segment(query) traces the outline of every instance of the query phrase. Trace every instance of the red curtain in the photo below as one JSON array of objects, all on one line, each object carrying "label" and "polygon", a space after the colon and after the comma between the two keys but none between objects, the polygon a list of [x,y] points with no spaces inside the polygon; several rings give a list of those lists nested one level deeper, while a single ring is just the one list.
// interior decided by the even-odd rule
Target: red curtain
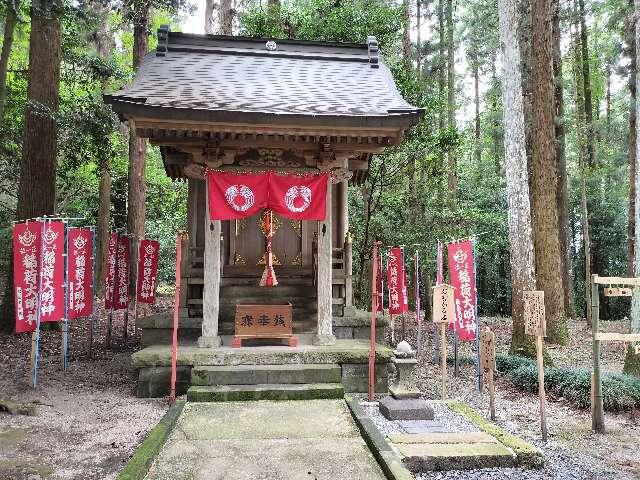
[{"label": "red curtain", "polygon": [[156,285],[158,268],[159,252],[159,241],[145,239],[141,241],[139,250],[137,274],[137,302],[152,304],[155,302]]},{"label": "red curtain", "polygon": [[242,174],[213,171],[209,170],[207,174],[209,211],[211,220],[226,220],[243,218],[254,215],[266,207],[268,203],[268,177],[264,174]]},{"label": "red curtain", "polygon": [[293,220],[316,220],[323,221],[326,217],[326,197],[328,185],[329,174],[311,175],[281,175],[272,172],[269,176],[269,208],[276,213]]},{"label": "red curtain", "polygon": [[92,260],[93,250],[93,238],[92,231],[87,228],[70,228],[68,231],[68,280],[69,284],[68,289],[68,318],[73,319],[90,316],[92,313],[93,301],[93,264]]},{"label": "red curtain", "polygon": [[261,209],[269,209],[287,218],[295,220],[324,220],[326,216],[326,196],[328,185],[329,173],[306,175],[287,174],[281,175],[274,172],[267,172],[256,174],[240,174],[207,170],[207,177],[209,192],[209,211],[211,220],[225,220],[243,218],[257,214]]}]

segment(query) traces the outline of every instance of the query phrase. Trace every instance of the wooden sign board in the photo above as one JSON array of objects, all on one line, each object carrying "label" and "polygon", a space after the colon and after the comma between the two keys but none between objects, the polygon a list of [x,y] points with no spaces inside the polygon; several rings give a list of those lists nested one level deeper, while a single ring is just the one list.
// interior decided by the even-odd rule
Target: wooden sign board
[{"label": "wooden sign board", "polygon": [[236,305],[235,326],[235,334],[233,342],[233,347],[240,347],[242,339],[271,338],[286,338],[290,340],[290,346],[296,346],[298,340],[293,336],[292,315],[292,304],[281,304],[247,305],[240,304]]},{"label": "wooden sign board", "polygon": [[443,323],[447,324],[453,322],[455,319],[454,288],[450,285],[444,284],[433,287],[432,319],[434,323]]},{"label": "wooden sign board", "polygon": [[609,297],[622,297],[620,296],[628,297],[632,296],[632,289],[628,287],[609,287],[604,289],[604,296]]},{"label": "wooden sign board", "polygon": [[481,332],[480,337],[480,368],[483,370],[489,370],[496,371],[495,339],[495,334],[488,328]]},{"label": "wooden sign board", "polygon": [[524,305],[524,312],[525,334],[535,336],[546,337],[546,321],[545,316],[544,293],[543,291],[523,291]]}]

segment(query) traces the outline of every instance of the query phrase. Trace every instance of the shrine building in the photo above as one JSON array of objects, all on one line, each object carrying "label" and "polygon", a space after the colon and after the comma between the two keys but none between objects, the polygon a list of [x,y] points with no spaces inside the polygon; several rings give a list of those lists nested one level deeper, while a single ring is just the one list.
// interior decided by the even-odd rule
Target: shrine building
[{"label": "shrine building", "polygon": [[[362,185],[372,156],[400,143],[409,129],[418,122],[423,111],[407,103],[396,89],[390,69],[380,60],[376,38],[369,37],[366,44],[281,40],[176,33],[163,26],[158,32],[158,49],[145,57],[131,85],[104,98],[123,121],[127,121],[140,137],[159,147],[168,177],[188,183],[188,238],[184,240],[181,271],[180,330],[181,349],[219,349],[230,350],[237,304],[292,303],[293,330],[300,340],[299,350],[328,346],[339,350],[341,340],[367,341],[369,317],[353,306],[351,237],[349,231],[348,185]],[[205,168],[233,172],[254,172],[331,173],[324,221],[296,221],[273,215],[272,259],[279,286],[269,288],[258,285],[266,263],[264,214],[237,220],[209,220]],[[171,315],[158,315],[140,320],[143,346],[157,348],[170,342]],[[160,367],[166,363],[137,363],[139,368]]]}]

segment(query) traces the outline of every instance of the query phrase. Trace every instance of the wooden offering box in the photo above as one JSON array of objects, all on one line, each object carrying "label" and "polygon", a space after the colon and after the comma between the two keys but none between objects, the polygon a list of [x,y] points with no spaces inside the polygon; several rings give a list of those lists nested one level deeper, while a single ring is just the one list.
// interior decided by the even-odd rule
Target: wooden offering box
[{"label": "wooden offering box", "polygon": [[287,339],[289,346],[293,347],[297,346],[297,337],[293,336],[292,319],[292,306],[289,302],[285,304],[248,305],[236,304],[235,326],[235,334],[232,344],[233,348],[241,347],[243,339]]}]

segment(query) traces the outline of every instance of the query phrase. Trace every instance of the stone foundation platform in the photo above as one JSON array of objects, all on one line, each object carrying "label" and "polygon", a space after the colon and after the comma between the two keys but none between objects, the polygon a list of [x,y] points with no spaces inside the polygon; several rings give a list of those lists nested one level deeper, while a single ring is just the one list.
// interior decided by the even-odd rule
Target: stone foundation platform
[{"label": "stone foundation platform", "polygon": [[[178,349],[177,394],[183,394],[192,384],[192,367],[215,366],[237,367],[245,373],[253,365],[281,366],[284,371],[287,366],[304,365],[335,365],[339,370],[340,381],[346,393],[356,392],[363,393],[368,391],[368,376],[369,342],[362,340],[338,339],[333,346],[318,346],[302,343],[297,347],[293,348],[285,346],[264,346],[233,348],[227,345],[217,348],[200,348],[194,344],[180,345]],[[167,395],[169,387],[171,364],[171,347],[167,345],[152,345],[132,354],[132,366],[138,370],[138,380],[137,393],[138,397],[158,397]],[[385,346],[376,345],[376,392],[385,393],[388,387],[389,366],[393,352]],[[308,369],[310,379],[298,378],[297,383],[314,383],[318,378],[311,378],[316,374],[312,368]],[[303,378],[307,369],[297,369],[296,375]]]}]

